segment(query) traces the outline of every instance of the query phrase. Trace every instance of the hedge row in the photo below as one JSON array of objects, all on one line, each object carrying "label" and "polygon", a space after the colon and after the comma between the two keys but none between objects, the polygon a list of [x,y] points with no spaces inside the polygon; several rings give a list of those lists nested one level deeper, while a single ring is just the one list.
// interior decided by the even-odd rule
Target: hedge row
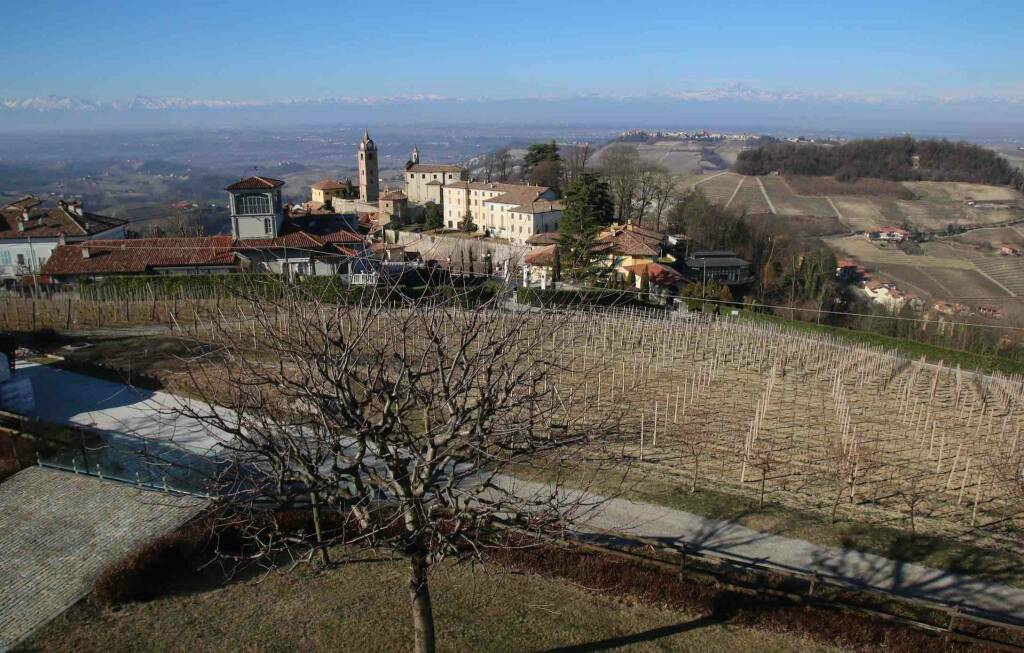
[{"label": "hedge row", "polygon": [[618,307],[638,306],[647,307],[654,306],[641,300],[637,295],[613,289],[562,290],[552,289],[544,289],[522,286],[517,289],[517,302],[521,304],[543,307],[585,306]]},{"label": "hedge row", "polygon": [[456,300],[464,304],[473,305],[489,300],[497,294],[499,287],[492,281],[480,283],[473,281],[467,284],[426,284],[415,286],[399,286],[386,290],[376,286],[351,286],[338,276],[304,276],[290,284],[278,276],[251,274],[218,274],[214,275],[116,276],[81,284],[79,288],[80,297],[85,300],[122,301],[138,301],[183,299],[188,300],[239,297],[259,297],[269,299],[281,299],[287,291],[329,303],[357,303],[386,291],[389,298],[397,301],[429,297]]}]

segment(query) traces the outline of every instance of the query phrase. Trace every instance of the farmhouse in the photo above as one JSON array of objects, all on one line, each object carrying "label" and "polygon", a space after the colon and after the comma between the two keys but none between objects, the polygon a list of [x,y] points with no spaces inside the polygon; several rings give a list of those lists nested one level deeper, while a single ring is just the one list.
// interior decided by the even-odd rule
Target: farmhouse
[{"label": "farmhouse", "polygon": [[867,240],[893,242],[899,243],[906,240],[911,236],[910,232],[904,229],[895,227],[883,227],[883,228],[866,232]]},{"label": "farmhouse", "polygon": [[913,308],[921,307],[922,301],[914,295],[900,290],[894,282],[883,280],[870,280],[863,285],[863,291],[868,298],[881,305],[891,310],[898,310],[909,303]]},{"label": "farmhouse", "polygon": [[1022,254],[1021,248],[1015,245],[1009,244],[1003,244],[999,246],[999,252],[1001,256],[1021,256]]},{"label": "farmhouse", "polygon": [[47,261],[61,244],[82,242],[94,239],[121,239],[125,237],[126,221],[86,212],[81,203],[59,200],[54,207],[44,207],[42,202],[34,197],[25,197],[0,209],[0,279],[6,285],[10,285],[26,275],[39,274]]}]

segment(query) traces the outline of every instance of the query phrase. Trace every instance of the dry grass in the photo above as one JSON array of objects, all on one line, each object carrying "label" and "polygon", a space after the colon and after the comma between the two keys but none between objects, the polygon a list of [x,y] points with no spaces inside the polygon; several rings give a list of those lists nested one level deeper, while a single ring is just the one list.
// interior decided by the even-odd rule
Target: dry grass
[{"label": "dry grass", "polygon": [[[408,651],[412,638],[405,591],[405,563],[364,555],[357,561],[321,573],[306,566],[221,585],[175,587],[169,596],[112,610],[83,606],[52,622],[28,642],[25,648],[52,651],[112,650],[125,651],[237,650],[370,651]],[[836,651],[801,636],[720,623],[695,614],[649,605],[626,593],[613,597],[594,593],[571,582],[488,566],[446,566],[430,578],[441,651],[540,651],[592,644],[596,650],[626,647],[631,651],[698,651],[702,653],[746,651]]]}]

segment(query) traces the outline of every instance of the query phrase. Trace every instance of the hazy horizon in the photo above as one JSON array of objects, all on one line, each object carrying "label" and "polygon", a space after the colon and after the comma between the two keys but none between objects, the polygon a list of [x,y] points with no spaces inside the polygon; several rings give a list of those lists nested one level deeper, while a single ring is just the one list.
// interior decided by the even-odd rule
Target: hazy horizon
[{"label": "hazy horizon", "polygon": [[17,3],[5,10],[11,25],[45,25],[60,35],[39,48],[38,29],[8,30],[0,60],[5,73],[0,85],[0,131],[256,126],[351,122],[370,124],[393,122],[589,124],[850,134],[909,133],[969,136],[999,127],[1003,139],[1024,134],[1024,44],[1016,30],[1024,21],[1024,5],[1006,0],[989,3],[983,11],[964,2],[913,1],[835,6],[805,1],[777,5],[749,2],[702,4],[657,1],[628,5],[520,2],[511,21],[508,6],[456,1],[443,10],[409,1],[364,5],[340,16],[336,5],[316,1],[285,12],[278,4],[256,1],[219,3],[214,12],[206,3],[136,4],[99,0],[89,5],[70,2]]}]

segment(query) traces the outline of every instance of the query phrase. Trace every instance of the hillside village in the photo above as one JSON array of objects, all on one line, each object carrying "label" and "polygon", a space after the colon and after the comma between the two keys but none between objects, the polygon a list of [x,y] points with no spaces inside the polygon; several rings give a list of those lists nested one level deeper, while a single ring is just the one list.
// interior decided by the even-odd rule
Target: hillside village
[{"label": "hillside village", "polygon": [[[938,281],[939,267],[920,283],[902,272],[917,264],[960,266],[963,275],[975,275],[981,283],[1000,284],[994,258],[1019,259],[1024,243],[1019,240],[995,243],[989,255],[975,254],[968,264],[918,254],[987,228],[1013,234],[1023,206],[1009,195],[976,187],[960,197],[965,218],[942,229],[922,230],[920,221],[885,222],[881,215],[869,218],[864,201],[845,196],[808,196],[807,181],[775,175],[751,177],[724,171],[692,177],[673,175],[631,152],[633,139],[686,139],[747,142],[748,134],[633,131],[601,150],[598,163],[588,163],[588,149],[568,145],[561,154],[556,144],[536,144],[536,162],[484,169],[422,161],[417,147],[410,152],[399,184],[391,188],[381,180],[378,144],[365,132],[354,153],[358,179],[326,178],[310,184],[306,201],[284,203],[285,181],[255,174],[225,186],[231,233],[211,236],[139,237],[128,222],[90,213],[80,203],[57,200],[54,207],[28,196],[1,209],[7,227],[0,237],[0,278],[8,289],[46,295],[123,275],[184,275],[268,272],[292,281],[308,276],[333,276],[355,285],[389,282],[422,283],[425,271],[437,269],[475,283],[487,278],[540,289],[617,290],[652,305],[686,308],[778,304],[791,308],[787,316],[816,320],[831,310],[921,316],[924,326],[974,318],[995,323],[1024,321],[1016,307],[985,299],[987,292],[942,292],[954,284]],[[566,185],[590,175],[611,200],[607,216],[599,220],[585,253],[587,274],[576,274],[566,234]],[[787,219],[837,223],[818,238],[786,227]],[[685,216],[697,192],[710,203],[695,205],[701,224]],[[778,220],[777,226],[751,231],[761,216]],[[899,201],[897,206],[906,213],[926,202]],[[996,292],[1012,294],[1012,276]],[[938,193],[921,181],[918,192]],[[631,166],[628,179],[615,166]],[[779,277],[793,277],[789,288]],[[865,216],[853,219],[854,207]]]}]

